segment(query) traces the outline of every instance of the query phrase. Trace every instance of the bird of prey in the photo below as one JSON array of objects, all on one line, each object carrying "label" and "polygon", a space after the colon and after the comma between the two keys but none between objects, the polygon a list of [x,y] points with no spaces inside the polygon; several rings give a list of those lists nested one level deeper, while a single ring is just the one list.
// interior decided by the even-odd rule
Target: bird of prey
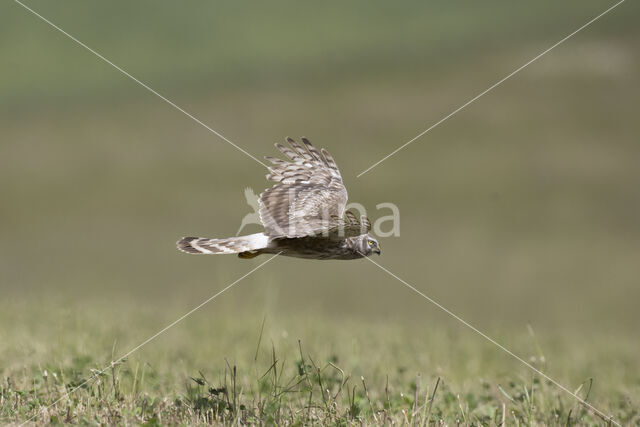
[{"label": "bird of prey", "polygon": [[363,216],[358,220],[353,212],[345,211],[347,192],[334,159],[325,149],[317,150],[306,138],[302,138],[302,145],[291,138],[287,138],[288,146],[276,142],[276,146],[287,160],[265,156],[271,164],[267,179],[276,183],[259,196],[259,216],[265,230],[261,233],[222,239],[194,237],[185,237],[177,242],[178,249],[188,254],[235,254],[244,259],[253,258],[261,254],[277,254],[300,258],[326,260],[350,260],[381,253],[379,243],[369,232],[371,228],[370,220]]}]

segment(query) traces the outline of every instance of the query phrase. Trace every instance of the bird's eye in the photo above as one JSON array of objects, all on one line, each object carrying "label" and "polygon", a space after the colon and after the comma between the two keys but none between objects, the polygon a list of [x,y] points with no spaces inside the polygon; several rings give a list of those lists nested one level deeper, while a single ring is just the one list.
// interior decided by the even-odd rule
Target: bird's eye
[{"label": "bird's eye", "polygon": [[369,240],[368,243],[369,246],[372,247],[374,246],[375,242],[371,240]]}]

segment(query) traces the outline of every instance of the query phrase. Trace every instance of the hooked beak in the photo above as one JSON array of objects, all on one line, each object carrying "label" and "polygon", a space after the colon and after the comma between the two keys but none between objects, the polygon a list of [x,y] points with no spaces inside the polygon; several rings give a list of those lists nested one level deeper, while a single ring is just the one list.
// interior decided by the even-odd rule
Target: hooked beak
[{"label": "hooked beak", "polygon": [[381,249],[379,243],[374,251],[376,254],[380,255],[381,253]]}]

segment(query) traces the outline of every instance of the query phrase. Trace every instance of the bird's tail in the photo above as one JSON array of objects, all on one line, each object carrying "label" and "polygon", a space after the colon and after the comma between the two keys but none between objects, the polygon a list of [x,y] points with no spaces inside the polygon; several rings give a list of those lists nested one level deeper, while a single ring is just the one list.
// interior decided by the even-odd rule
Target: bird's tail
[{"label": "bird's tail", "polygon": [[177,242],[177,247],[180,251],[191,254],[230,254],[261,250],[267,247],[269,242],[268,236],[263,233],[257,233],[249,235],[221,239],[217,239],[194,237],[185,237]]}]

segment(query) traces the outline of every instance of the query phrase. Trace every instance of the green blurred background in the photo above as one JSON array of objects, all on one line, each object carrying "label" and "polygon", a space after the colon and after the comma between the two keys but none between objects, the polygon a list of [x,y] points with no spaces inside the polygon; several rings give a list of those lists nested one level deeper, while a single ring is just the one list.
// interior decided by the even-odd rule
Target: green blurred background
[{"label": "green blurred background", "polygon": [[[629,348],[619,357],[628,359],[638,348],[638,303],[640,299],[640,156],[638,108],[640,97],[640,7],[628,1],[390,159],[358,179],[357,174],[614,3],[606,1],[470,2],[302,2],[34,1],[29,6],[259,158],[275,154],[274,142],[303,135],[331,152],[339,164],[352,201],[365,204],[372,219],[389,212],[375,210],[376,203],[394,202],[401,210],[401,237],[382,239],[383,256],[374,259],[508,347],[526,335],[529,323],[539,336],[568,343],[556,355],[570,358],[609,346]],[[18,364],[36,342],[45,355],[49,347],[64,351],[63,317],[72,316],[78,331],[92,334],[84,317],[100,312],[100,324],[110,326],[106,358],[114,339],[129,348],[265,260],[242,261],[230,256],[188,256],[178,252],[173,243],[183,235],[233,236],[249,208],[243,199],[245,186],[258,192],[267,186],[262,167],[15,3],[4,1],[0,7],[0,286],[4,319],[0,335],[20,334],[9,344]],[[176,336],[204,322],[212,322],[211,335],[225,334],[214,326],[233,319],[247,321],[247,330],[258,331],[263,317],[280,319],[283,330],[296,329],[295,339],[310,340],[302,323],[309,318],[392,325],[385,333],[445,328],[487,352],[499,352],[367,261],[318,262],[281,258],[271,262],[170,332]],[[606,375],[612,365],[591,365],[592,375]],[[637,363],[628,380],[640,385]]]}]

